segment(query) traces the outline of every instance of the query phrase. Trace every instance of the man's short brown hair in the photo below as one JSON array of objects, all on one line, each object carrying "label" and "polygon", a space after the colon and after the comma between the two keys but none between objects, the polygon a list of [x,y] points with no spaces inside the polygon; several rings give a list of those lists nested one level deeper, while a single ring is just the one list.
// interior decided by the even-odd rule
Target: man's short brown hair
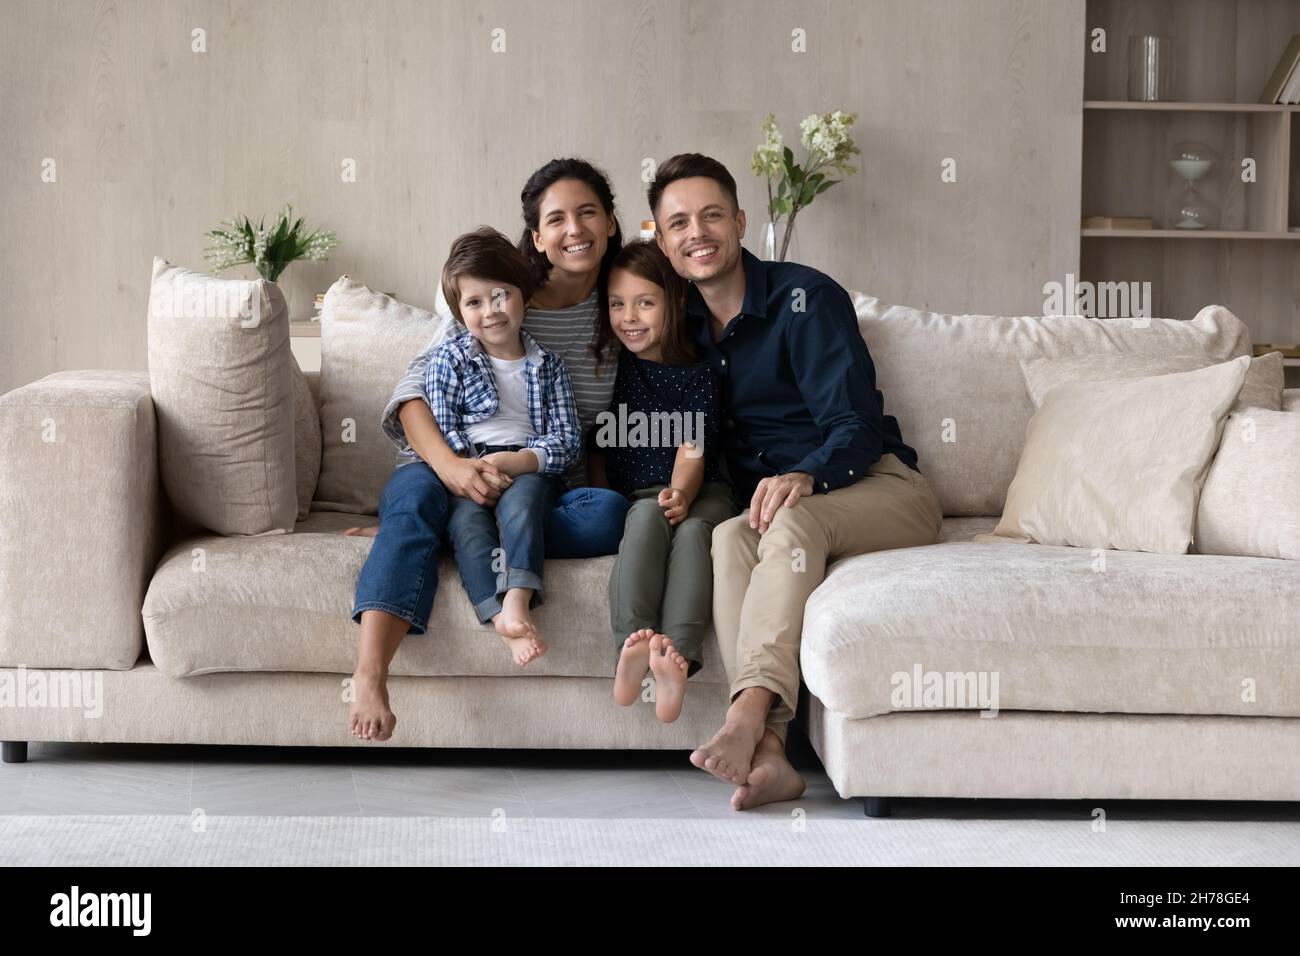
[{"label": "man's short brown hair", "polygon": [[461,278],[467,277],[513,285],[519,289],[526,305],[536,290],[536,281],[526,258],[502,233],[488,226],[482,226],[475,230],[457,237],[452,244],[442,274],[441,282],[444,295],[455,318],[463,324],[459,302]]},{"label": "man's short brown hair", "polygon": [[717,160],[699,153],[681,153],[673,156],[657,167],[656,176],[648,188],[647,196],[652,216],[657,217],[657,208],[663,193],[669,184],[680,179],[699,177],[710,178],[717,182],[731,199],[734,212],[739,210],[736,182],[725,166]]}]

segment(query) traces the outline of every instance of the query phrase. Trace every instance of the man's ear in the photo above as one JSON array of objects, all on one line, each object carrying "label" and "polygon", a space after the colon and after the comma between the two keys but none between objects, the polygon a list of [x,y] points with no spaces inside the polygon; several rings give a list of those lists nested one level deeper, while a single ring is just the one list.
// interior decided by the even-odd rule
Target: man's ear
[{"label": "man's ear", "polygon": [[744,210],[740,209],[737,213],[737,221],[739,236],[742,240],[744,238],[746,227],[746,218]]},{"label": "man's ear", "polygon": [[656,244],[661,252],[667,255],[667,250],[663,238],[663,236],[656,223],[655,238]]}]

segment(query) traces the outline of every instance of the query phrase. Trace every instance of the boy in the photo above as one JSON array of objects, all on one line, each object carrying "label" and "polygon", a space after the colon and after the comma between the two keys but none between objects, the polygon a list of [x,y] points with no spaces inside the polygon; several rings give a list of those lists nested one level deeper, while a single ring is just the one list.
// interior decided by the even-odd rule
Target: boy
[{"label": "boy", "polygon": [[425,384],[433,414],[449,447],[457,454],[484,459],[512,479],[493,508],[464,497],[450,498],[448,528],[463,583],[481,623],[492,622],[519,666],[525,665],[548,650],[532,619],[531,608],[543,602],[543,529],[563,473],[580,452],[581,434],[569,375],[560,357],[542,348],[522,327],[527,301],[536,288],[528,263],[504,235],[486,226],[454,240],[442,277],[443,292],[455,317],[468,331],[444,342],[432,354]]}]

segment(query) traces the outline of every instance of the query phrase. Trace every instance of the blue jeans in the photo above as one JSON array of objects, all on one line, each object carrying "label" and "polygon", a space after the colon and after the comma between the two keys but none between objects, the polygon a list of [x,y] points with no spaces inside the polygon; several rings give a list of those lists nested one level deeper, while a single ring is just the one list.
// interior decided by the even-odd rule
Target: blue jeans
[{"label": "blue jeans", "polygon": [[582,487],[570,490],[561,495],[548,517],[545,535],[547,557],[561,559],[596,557],[618,553],[630,500],[609,488]]},{"label": "blue jeans", "polygon": [[384,487],[379,504],[380,528],[358,580],[352,618],[358,622],[364,610],[382,610],[410,623],[408,633],[425,634],[437,589],[439,547],[446,528],[449,502],[452,498],[431,468],[421,461],[397,468]]},{"label": "blue jeans", "polygon": [[551,478],[537,473],[517,475],[511,484],[501,495],[494,507],[485,507],[468,498],[451,497],[447,528],[463,583],[480,623],[487,623],[502,610],[501,597],[511,588],[528,588],[534,591],[530,607],[543,603],[544,530],[555,498],[555,484]]}]

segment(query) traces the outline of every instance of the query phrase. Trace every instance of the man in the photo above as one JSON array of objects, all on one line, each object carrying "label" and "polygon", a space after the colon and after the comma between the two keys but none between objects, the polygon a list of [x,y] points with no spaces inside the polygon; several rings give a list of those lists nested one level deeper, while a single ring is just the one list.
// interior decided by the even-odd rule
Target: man
[{"label": "man", "polygon": [[894,418],[883,414],[883,398],[847,292],[826,275],[799,264],[761,261],[740,247],[747,219],[738,204],[734,179],[720,162],[699,154],[681,154],[661,163],[647,193],[660,247],[690,287],[687,306],[687,328],[723,383],[722,449],[739,502],[748,502],[748,510],[714,529],[714,624],[730,684],[731,704],[721,730],[690,756],[693,764],[736,786],[731,805],[738,810],[801,796],[805,783],[785,757],[785,732],[795,712],[799,686],[799,650],[805,600],[822,581],[828,563],[846,556],[935,543],[943,514]]}]

